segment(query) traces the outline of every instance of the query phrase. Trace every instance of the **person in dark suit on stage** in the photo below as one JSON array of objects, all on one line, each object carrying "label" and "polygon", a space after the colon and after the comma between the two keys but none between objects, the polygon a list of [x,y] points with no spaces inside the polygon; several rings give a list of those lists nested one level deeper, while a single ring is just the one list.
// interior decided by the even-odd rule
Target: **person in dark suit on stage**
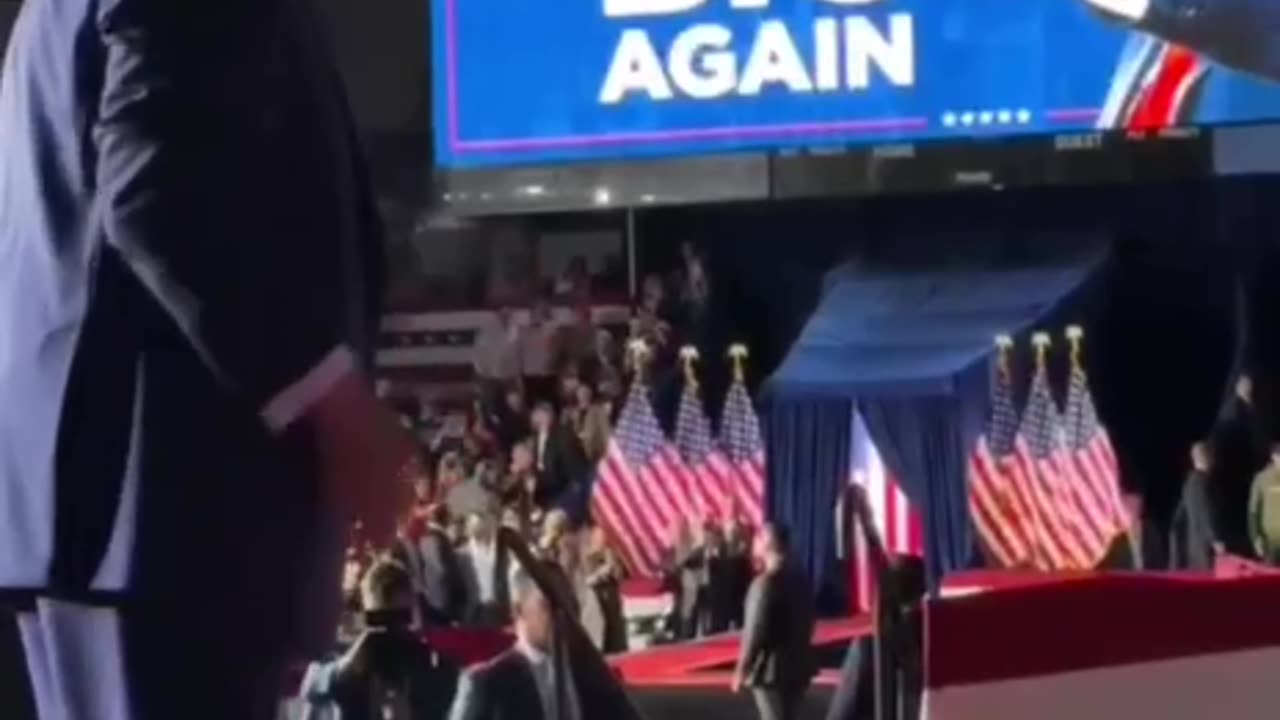
[{"label": "person in dark suit on stage", "polygon": [[1171,568],[1204,571],[1213,570],[1217,555],[1225,549],[1219,539],[1216,522],[1217,509],[1213,503],[1214,494],[1211,487],[1213,468],[1213,450],[1206,441],[1193,445],[1191,452],[1191,468],[1183,484],[1181,500],[1175,512],[1172,525],[1171,552]]},{"label": "person in dark suit on stage", "polygon": [[517,641],[514,647],[496,658],[463,674],[450,715],[450,720],[590,720],[583,716],[579,680],[565,662],[557,668],[555,646],[557,639],[554,627],[552,605],[522,568],[513,573],[511,580],[513,612],[516,622]]},{"label": "person in dark suit on stage", "polygon": [[753,582],[747,595],[743,637],[732,684],[734,693],[744,686],[750,687],[761,720],[793,720],[797,718],[802,700],[816,672],[816,666],[811,644],[816,615],[808,582],[788,563],[789,539],[786,530],[778,525],[765,525],[759,538],[762,572]]},{"label": "person in dark suit on stage", "polygon": [[393,534],[396,476],[413,452],[413,442],[365,379],[380,312],[383,233],[342,85],[309,4],[290,0],[225,0],[196,4],[135,0],[36,0],[22,4],[0,76],[0,497],[0,592],[22,607],[19,624],[44,720],[263,719],[275,716],[282,670],[292,657],[327,650],[339,616],[343,531],[353,515],[381,542]]},{"label": "person in dark suit on stage", "polygon": [[1250,489],[1254,476],[1267,465],[1269,444],[1254,402],[1252,379],[1246,375],[1237,380],[1233,394],[1214,429],[1212,440],[1213,464],[1209,485],[1210,498],[1218,513],[1214,516],[1216,536],[1228,552],[1243,557],[1254,557],[1254,551],[1247,527],[1247,514],[1240,509],[1247,507]]}]

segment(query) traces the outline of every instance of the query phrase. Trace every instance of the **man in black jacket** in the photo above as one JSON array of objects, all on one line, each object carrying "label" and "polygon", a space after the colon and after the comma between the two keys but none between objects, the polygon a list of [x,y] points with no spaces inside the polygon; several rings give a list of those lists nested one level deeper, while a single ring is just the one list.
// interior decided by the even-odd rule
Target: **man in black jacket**
[{"label": "man in black jacket", "polygon": [[754,581],[747,595],[744,631],[732,687],[735,693],[744,685],[751,688],[761,720],[792,720],[796,718],[802,701],[816,670],[811,644],[815,620],[810,588],[802,576],[787,563],[788,537],[784,527],[769,525],[762,530],[760,549],[763,571]]},{"label": "man in black jacket", "polygon": [[409,571],[395,562],[383,560],[376,563],[366,572],[361,589],[366,629],[341,658],[325,663],[313,663],[305,674],[300,694],[312,707],[329,705],[336,706],[342,720],[444,720],[458,682],[458,669],[431,650],[411,629],[413,590]]},{"label": "man in black jacket", "polygon": [[392,535],[396,477],[414,444],[364,379],[377,333],[383,267],[382,228],[339,76],[310,4],[296,0],[222,0],[194,4],[147,0],[44,0],[24,3],[10,38],[0,85],[0,519],[0,592],[25,606],[18,620],[45,720],[274,718],[283,670],[294,657],[327,648],[340,611],[341,528],[356,515],[379,542]]}]

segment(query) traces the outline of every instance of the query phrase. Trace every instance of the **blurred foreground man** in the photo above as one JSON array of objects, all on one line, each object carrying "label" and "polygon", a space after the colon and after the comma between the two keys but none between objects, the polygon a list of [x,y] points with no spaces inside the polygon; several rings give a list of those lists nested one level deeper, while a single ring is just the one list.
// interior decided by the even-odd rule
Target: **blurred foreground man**
[{"label": "blurred foreground man", "polygon": [[803,698],[816,671],[811,645],[815,619],[810,590],[803,577],[793,570],[787,561],[789,543],[785,527],[766,525],[760,537],[760,553],[763,571],[753,582],[747,594],[743,638],[732,686],[734,693],[745,685],[751,688],[761,720],[793,720],[797,718]]},{"label": "blurred foreground man", "polygon": [[511,599],[517,637],[516,646],[491,661],[470,670],[462,676],[449,720],[593,720],[583,715],[577,679],[565,661],[559,668],[554,660],[556,639],[552,604],[522,568],[513,573],[511,580]]},{"label": "blurred foreground man", "polygon": [[410,439],[377,400],[358,369],[374,335],[381,263],[380,229],[338,77],[302,1],[230,0],[197,4],[156,0],[28,0],[16,21],[0,81],[0,591],[22,611],[18,622],[43,720],[254,720],[273,717],[287,659],[328,649],[337,619],[343,512],[360,515],[373,538],[388,537],[394,510],[393,478],[411,455]]}]

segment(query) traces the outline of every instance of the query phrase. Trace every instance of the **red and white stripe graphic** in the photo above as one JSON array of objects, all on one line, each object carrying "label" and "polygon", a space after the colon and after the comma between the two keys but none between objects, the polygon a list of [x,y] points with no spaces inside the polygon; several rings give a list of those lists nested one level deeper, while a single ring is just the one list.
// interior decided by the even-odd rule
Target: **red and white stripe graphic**
[{"label": "red and white stripe graphic", "polygon": [[[851,450],[851,471],[850,482],[859,485],[865,493],[878,534],[889,554],[923,556],[923,524],[918,510],[911,505],[907,496],[888,472],[860,417],[855,417]],[[873,607],[877,586],[873,563],[861,532],[855,532],[854,549],[852,561],[851,596],[854,612],[869,612]]]},{"label": "red and white stripe graphic", "polygon": [[1280,663],[1280,623],[1275,623],[1275,608],[1280,606],[1280,576],[1257,576],[1240,579],[1132,574],[1073,576],[1056,581],[928,601],[926,608],[926,691],[922,716],[932,720],[1131,720],[1135,719],[1192,720],[1223,716],[1245,720],[1273,719],[1280,704],[1280,683],[1276,683],[1274,670]]}]

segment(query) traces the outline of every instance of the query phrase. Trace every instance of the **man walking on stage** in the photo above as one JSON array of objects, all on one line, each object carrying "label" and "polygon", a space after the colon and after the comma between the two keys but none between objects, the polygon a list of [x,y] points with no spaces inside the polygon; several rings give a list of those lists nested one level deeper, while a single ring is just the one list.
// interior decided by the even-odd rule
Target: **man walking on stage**
[{"label": "man walking on stage", "polygon": [[284,667],[291,657],[327,649],[336,625],[345,510],[377,537],[390,536],[396,474],[412,454],[411,440],[376,399],[360,368],[375,335],[382,261],[381,231],[339,79],[306,3],[289,0],[225,0],[197,4],[154,0],[26,0],[14,27],[0,81],[0,593],[20,609],[19,627],[42,720],[263,720],[274,717]]},{"label": "man walking on stage", "polygon": [[789,543],[785,528],[768,524],[762,531],[759,549],[764,570],[753,582],[747,594],[743,638],[733,681],[734,693],[745,685],[751,688],[761,720],[794,720],[798,715],[805,694],[816,671],[811,645],[814,622],[814,610],[810,590],[803,577],[796,573],[787,562]]}]

